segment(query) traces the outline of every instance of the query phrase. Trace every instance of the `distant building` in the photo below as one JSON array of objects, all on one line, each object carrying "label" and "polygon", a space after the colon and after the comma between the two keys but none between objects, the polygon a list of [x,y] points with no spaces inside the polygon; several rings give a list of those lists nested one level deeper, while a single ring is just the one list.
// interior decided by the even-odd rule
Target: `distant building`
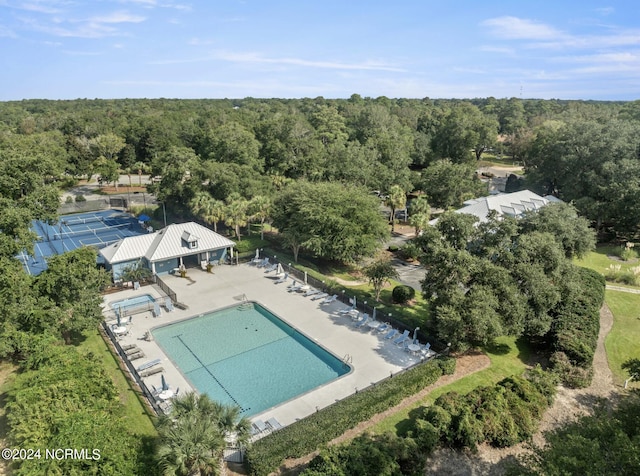
[{"label": "distant building", "polygon": [[189,267],[199,267],[204,263],[217,263],[226,258],[228,252],[233,256],[234,242],[205,227],[194,222],[189,222],[180,224],[173,224],[155,232],[144,235],[124,238],[117,242],[99,250],[100,255],[104,258],[106,269],[112,272],[114,281],[119,280],[124,270],[133,265],[141,265],[151,270],[152,274],[166,274],[182,266]]},{"label": "distant building", "polygon": [[[531,211],[536,211],[551,203],[563,202],[561,200],[551,195],[543,197],[535,193],[528,190],[524,190],[516,192],[496,194],[469,200],[463,203],[465,206],[455,211],[457,213],[461,213],[473,215],[477,217],[479,222],[486,222],[490,211],[496,211],[500,217],[504,215],[515,217],[520,217],[524,212]],[[437,222],[437,218],[429,222],[433,225]]]}]

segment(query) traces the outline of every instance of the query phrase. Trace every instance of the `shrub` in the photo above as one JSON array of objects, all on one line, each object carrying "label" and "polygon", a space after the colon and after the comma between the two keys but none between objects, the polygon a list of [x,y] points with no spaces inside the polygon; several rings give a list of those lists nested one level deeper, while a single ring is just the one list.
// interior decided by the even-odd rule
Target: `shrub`
[{"label": "shrub", "polygon": [[388,251],[393,252],[397,252],[399,250],[399,246],[395,245],[389,245],[388,250]]},{"label": "shrub", "polygon": [[397,285],[392,291],[392,298],[395,303],[403,304],[407,302],[415,297],[415,289],[409,286],[403,285]]},{"label": "shrub", "polygon": [[510,446],[525,440],[533,435],[545,410],[552,401],[547,395],[555,379],[536,367],[530,374],[531,379],[513,376],[502,380],[493,386],[479,387],[463,396],[453,392],[440,396],[433,405],[424,411],[424,418],[416,420],[416,438],[427,443],[432,436],[429,432],[438,431],[440,441],[450,445],[475,449],[477,444],[485,442],[497,447]]},{"label": "shrub", "polygon": [[435,382],[442,374],[440,367],[431,361],[415,367],[355,394],[257,441],[248,449],[246,463],[251,475],[266,475],[273,471],[287,458],[296,458],[306,455],[369,418],[397,404],[404,398],[414,394],[423,388]]},{"label": "shrub", "polygon": [[438,364],[442,371],[443,375],[451,375],[455,372],[456,364],[456,359],[452,357],[446,356],[441,356],[436,359],[436,363]]},{"label": "shrub", "polygon": [[73,197],[71,196],[67,196],[65,200],[65,203],[70,204],[68,203],[73,203],[74,201]]},{"label": "shrub", "polygon": [[86,202],[86,198],[82,195],[80,194],[75,197],[75,202]]},{"label": "shrub", "polygon": [[405,260],[417,260],[420,255],[421,250],[418,246],[412,243],[409,243],[402,247],[402,254]]},{"label": "shrub", "polygon": [[638,254],[633,248],[633,243],[627,243],[625,247],[621,248],[621,249],[618,254],[621,259],[625,261],[628,261],[633,260],[638,258]]}]

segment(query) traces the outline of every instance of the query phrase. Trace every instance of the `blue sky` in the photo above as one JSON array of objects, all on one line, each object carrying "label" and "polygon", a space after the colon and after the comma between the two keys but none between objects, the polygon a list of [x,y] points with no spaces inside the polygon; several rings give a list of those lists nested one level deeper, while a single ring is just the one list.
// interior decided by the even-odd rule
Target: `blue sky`
[{"label": "blue sky", "polygon": [[180,98],[307,97],[346,98],[355,93],[371,97],[444,98],[503,97],[620,100],[640,100],[640,8],[635,0],[600,2],[581,0],[191,0],[0,0],[0,100],[98,98]]}]

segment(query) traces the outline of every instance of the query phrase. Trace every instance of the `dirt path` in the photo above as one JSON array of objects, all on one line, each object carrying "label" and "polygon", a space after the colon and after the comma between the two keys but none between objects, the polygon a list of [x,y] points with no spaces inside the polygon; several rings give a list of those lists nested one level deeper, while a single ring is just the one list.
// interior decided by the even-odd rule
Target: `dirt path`
[{"label": "dirt path", "polygon": [[[538,431],[533,437],[533,441],[537,446],[544,443],[543,433],[553,429],[568,421],[575,420],[580,416],[590,413],[599,399],[604,398],[615,400],[617,392],[613,382],[613,376],[608,364],[604,343],[606,337],[613,325],[613,315],[605,303],[600,311],[600,330],[593,363],[594,375],[591,385],[584,389],[568,389],[563,387],[559,388],[553,405],[545,412]],[[435,474],[443,476],[455,476],[478,475],[499,476],[504,474],[505,465],[514,460],[519,455],[527,451],[524,443],[508,448],[498,449],[485,445],[479,447],[478,454],[473,455],[468,452],[461,452],[444,449],[438,450],[430,460],[427,469],[427,474]]]}]

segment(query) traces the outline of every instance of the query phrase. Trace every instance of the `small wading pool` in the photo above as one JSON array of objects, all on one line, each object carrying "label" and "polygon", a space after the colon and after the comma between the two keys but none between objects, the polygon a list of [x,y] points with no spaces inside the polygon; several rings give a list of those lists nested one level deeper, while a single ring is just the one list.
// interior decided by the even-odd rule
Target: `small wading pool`
[{"label": "small wading pool", "polygon": [[207,394],[214,400],[225,404],[238,405],[246,416],[252,416],[307,392],[348,373],[352,369],[339,359],[294,329],[257,303],[246,303],[206,314],[188,320],[154,329],[152,333],[155,340],[198,392]]},{"label": "small wading pool", "polygon": [[151,308],[151,304],[155,302],[154,297],[148,294],[145,294],[122,300],[109,303],[110,308],[116,312],[120,312],[121,315],[124,315],[135,309],[146,308]]}]

